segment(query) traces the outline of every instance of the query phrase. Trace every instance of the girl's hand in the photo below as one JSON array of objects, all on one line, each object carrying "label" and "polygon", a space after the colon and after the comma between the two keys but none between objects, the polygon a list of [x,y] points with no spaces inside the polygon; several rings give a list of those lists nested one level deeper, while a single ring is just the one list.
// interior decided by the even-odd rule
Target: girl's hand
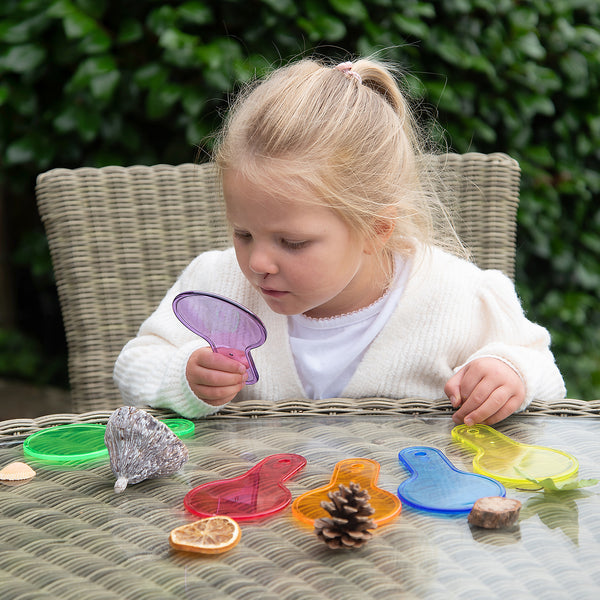
[{"label": "girl's hand", "polygon": [[458,409],[453,416],[453,422],[471,425],[477,423],[483,423],[491,425],[500,421],[507,417],[520,407],[525,397],[525,387],[520,377],[509,365],[498,359],[489,357],[477,359],[467,364],[446,383],[444,390],[451,402],[453,407]]},{"label": "girl's hand", "polygon": [[198,398],[213,406],[220,406],[232,400],[243,387],[247,378],[246,367],[238,361],[218,353],[213,352],[210,347],[203,347],[193,352],[188,361],[186,368],[186,377],[191,389]]}]

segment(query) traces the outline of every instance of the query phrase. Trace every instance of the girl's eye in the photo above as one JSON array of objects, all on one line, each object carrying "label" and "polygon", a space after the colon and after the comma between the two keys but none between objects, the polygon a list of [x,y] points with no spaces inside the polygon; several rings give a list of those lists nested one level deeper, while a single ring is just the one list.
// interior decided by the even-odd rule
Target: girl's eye
[{"label": "girl's eye", "polygon": [[250,233],[245,231],[234,231],[234,237],[242,241],[248,241],[252,239],[252,237]]},{"label": "girl's eye", "polygon": [[282,238],[281,242],[283,246],[290,250],[299,250],[307,246],[310,243],[307,241],[294,241],[283,239]]}]

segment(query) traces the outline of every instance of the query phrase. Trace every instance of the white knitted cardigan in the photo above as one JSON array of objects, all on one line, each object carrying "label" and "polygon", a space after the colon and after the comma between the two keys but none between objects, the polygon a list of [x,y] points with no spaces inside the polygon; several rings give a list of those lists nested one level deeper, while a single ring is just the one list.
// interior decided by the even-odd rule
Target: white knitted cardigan
[{"label": "white knitted cardigan", "polygon": [[[518,372],[525,384],[526,394],[521,410],[534,399],[553,400],[565,397],[564,384],[549,347],[551,337],[544,328],[526,319],[512,282],[499,271],[481,270],[471,263],[434,248],[419,248],[414,257],[411,274],[396,309],[387,324],[370,346],[341,396],[351,398],[372,397],[437,399],[443,397],[444,384],[460,367],[476,358],[492,356],[507,362]],[[207,344],[178,321],[170,308],[174,297],[180,292],[194,290],[221,294],[242,304],[257,314],[265,324],[268,334],[266,343],[252,352],[260,377],[258,382],[243,389],[236,399],[259,398],[273,400],[306,397],[296,370],[289,343],[287,317],[274,313],[251,287],[240,271],[233,249],[207,252],[197,257],[184,271],[153,314],[142,324],[137,336],[124,347],[115,364],[114,377],[126,404],[171,409],[188,418],[195,418],[216,412],[220,409],[204,403],[193,394],[185,377],[186,362],[194,350]]]}]

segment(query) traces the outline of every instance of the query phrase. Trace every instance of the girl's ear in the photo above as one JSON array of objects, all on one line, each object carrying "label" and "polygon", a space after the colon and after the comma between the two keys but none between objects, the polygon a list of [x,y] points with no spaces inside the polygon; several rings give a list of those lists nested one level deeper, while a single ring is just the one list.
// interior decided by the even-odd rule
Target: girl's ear
[{"label": "girl's ear", "polygon": [[387,243],[394,232],[395,226],[395,221],[392,216],[390,209],[389,213],[376,218],[373,224],[373,236],[367,245],[366,250],[367,254],[376,254],[386,247]]}]

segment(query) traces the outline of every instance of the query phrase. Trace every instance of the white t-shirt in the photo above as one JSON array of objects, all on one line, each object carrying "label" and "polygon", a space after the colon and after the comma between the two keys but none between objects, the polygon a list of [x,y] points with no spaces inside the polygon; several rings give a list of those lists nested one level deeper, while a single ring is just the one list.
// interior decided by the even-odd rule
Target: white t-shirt
[{"label": "white t-shirt", "polygon": [[301,314],[288,316],[288,329],[291,348],[297,370],[307,398],[317,399],[339,397],[354,373],[368,347],[383,328],[395,309],[404,289],[410,268],[410,264],[397,257],[394,268],[394,280],[384,295],[372,304],[362,309],[342,315],[328,318],[311,318]]}]

